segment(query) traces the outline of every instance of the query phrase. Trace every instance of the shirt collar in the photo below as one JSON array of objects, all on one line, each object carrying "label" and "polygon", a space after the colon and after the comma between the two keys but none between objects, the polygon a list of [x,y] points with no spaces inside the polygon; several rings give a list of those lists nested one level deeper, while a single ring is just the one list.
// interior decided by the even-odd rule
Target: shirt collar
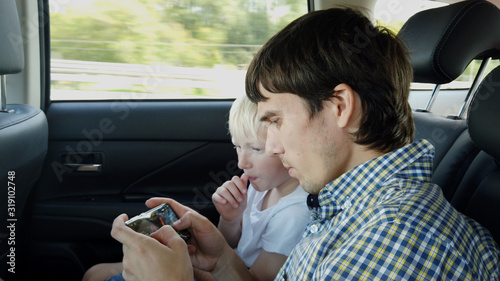
[{"label": "shirt collar", "polygon": [[[310,208],[316,209],[321,217],[332,217],[344,209],[349,207],[356,201],[363,198],[390,179],[397,175],[422,181],[430,181],[432,173],[432,163],[434,156],[434,147],[426,140],[421,140],[373,159],[357,166],[325,186],[318,195],[316,204],[308,206],[313,207],[321,206],[318,208]],[[317,199],[307,199],[312,201]]]}]

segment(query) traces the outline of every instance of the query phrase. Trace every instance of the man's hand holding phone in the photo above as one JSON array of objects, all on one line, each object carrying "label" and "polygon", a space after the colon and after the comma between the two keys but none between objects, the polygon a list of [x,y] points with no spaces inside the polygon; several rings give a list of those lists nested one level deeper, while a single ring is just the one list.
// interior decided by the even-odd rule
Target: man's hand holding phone
[{"label": "man's hand holding phone", "polygon": [[[149,236],[136,232],[124,223],[129,219],[126,214],[119,215],[114,221],[111,236],[123,244],[123,275],[126,280],[193,280],[193,266],[202,270],[210,272],[220,280],[246,280],[247,267],[228,244],[215,225],[205,217],[187,207],[180,204],[174,200],[165,198],[151,198],[145,204],[152,209],[166,202],[179,216],[179,220],[175,221],[172,226],[164,226]],[[188,228],[192,237],[186,242],[180,237],[176,231]]]},{"label": "man's hand holding phone", "polygon": [[185,242],[172,227],[168,226],[163,227],[149,236],[143,234],[135,231],[124,223],[128,220],[127,214],[122,214],[114,220],[111,233],[112,237],[123,244],[123,277],[127,280],[193,280],[193,272],[186,244]]},{"label": "man's hand holding phone", "polygon": [[[140,214],[125,222],[125,224],[131,228],[135,231],[146,235],[150,235],[154,232],[160,229],[163,225],[168,225],[172,226],[174,222],[179,219],[177,215],[167,203],[165,203],[153,208],[146,212]],[[186,241],[190,238],[190,233],[186,230],[182,230],[178,232],[178,233],[181,238]]]},{"label": "man's hand holding phone", "polygon": [[187,241],[188,250],[194,267],[210,272],[214,269],[221,255],[227,250],[234,252],[231,247],[227,244],[224,238],[215,225],[205,217],[193,210],[173,200],[164,198],[153,198],[146,201],[146,205],[149,207],[153,207],[159,204],[168,203],[177,214],[179,214],[180,219],[173,224],[174,229],[178,230],[183,229],[189,229],[192,238]]}]

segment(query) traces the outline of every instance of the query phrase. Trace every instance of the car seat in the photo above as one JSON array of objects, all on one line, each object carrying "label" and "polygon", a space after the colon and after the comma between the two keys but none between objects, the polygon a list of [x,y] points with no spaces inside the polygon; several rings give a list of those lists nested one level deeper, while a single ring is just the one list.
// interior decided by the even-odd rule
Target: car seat
[{"label": "car seat", "polygon": [[473,97],[472,103],[469,108],[467,122],[468,132],[473,142],[479,147],[480,151],[474,159],[465,174],[451,202],[458,210],[477,221],[491,232],[498,244],[500,244],[500,126],[496,123],[500,121],[500,65],[490,72],[482,82]]},{"label": "car seat", "polygon": [[[451,200],[467,168],[480,150],[471,139],[466,129],[466,122],[464,118],[463,110],[469,106],[472,94],[476,89],[491,58],[500,58],[500,9],[490,2],[481,0],[464,1],[438,8],[425,10],[412,16],[403,26],[398,35],[407,43],[410,53],[410,58],[414,73],[414,82],[431,83],[436,85],[425,109],[414,110],[413,114],[416,130],[415,139],[427,139],[434,145],[435,149],[434,169],[432,181],[441,187],[446,198]],[[454,116],[445,116],[430,112],[432,104],[439,90],[440,85],[454,80],[460,76],[473,59],[483,60],[482,66],[459,112]]]},{"label": "car seat", "polygon": [[[0,278],[6,278],[7,271],[6,266],[14,265],[18,271],[18,266],[26,256],[26,248],[22,238],[26,235],[23,225],[27,204],[36,181],[40,175],[42,166],[47,152],[48,140],[48,126],[44,112],[38,108],[25,104],[7,104],[7,97],[6,88],[7,75],[18,73],[24,69],[24,53],[22,35],[20,27],[18,13],[15,1],[0,1],[0,124],[0,183],[1,187],[0,215]],[[25,93],[12,91],[8,95],[25,95]]]}]

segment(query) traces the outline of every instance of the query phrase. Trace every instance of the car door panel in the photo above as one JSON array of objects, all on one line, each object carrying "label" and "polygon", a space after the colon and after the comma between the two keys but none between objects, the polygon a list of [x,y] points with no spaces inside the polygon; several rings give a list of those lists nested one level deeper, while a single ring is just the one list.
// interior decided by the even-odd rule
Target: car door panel
[{"label": "car door panel", "polygon": [[[31,272],[37,275],[49,274],[53,281],[71,276],[76,279],[80,278],[86,268],[97,262],[118,261],[121,257],[121,246],[110,237],[111,224],[114,218],[123,212],[131,216],[146,210],[144,201],[151,197],[160,196],[173,198],[205,215],[216,224],[219,216],[211,201],[211,195],[219,185],[241,171],[237,167],[236,154],[227,131],[227,121],[231,100],[180,101],[102,102],[72,102],[52,103],[46,112],[49,126],[49,147],[42,175],[36,187],[30,224],[30,232],[37,232],[30,239],[30,264],[38,264]],[[60,264],[61,257],[65,257],[65,268],[56,273],[45,269],[51,264]]]}]

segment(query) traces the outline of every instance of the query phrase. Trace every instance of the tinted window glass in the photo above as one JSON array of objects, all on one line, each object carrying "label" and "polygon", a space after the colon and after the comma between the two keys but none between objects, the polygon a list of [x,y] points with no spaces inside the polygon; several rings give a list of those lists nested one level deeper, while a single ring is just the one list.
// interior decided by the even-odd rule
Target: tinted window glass
[{"label": "tinted window glass", "polygon": [[51,100],[58,100],[204,98],[220,98],[235,97],[243,94],[245,69],[257,50],[274,34],[292,20],[307,12],[307,1],[301,0],[146,0],[50,0],[51,38]]}]

